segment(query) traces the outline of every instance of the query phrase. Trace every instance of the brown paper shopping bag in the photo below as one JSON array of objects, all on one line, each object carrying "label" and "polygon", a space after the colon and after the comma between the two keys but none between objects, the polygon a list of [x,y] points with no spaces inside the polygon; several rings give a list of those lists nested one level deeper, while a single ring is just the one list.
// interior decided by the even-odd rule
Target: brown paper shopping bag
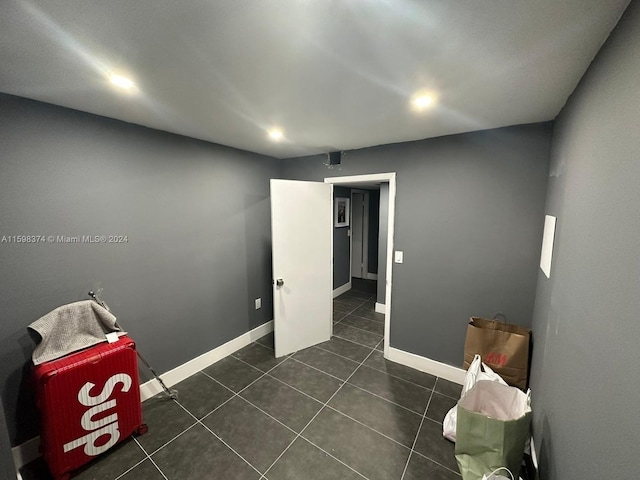
[{"label": "brown paper shopping bag", "polygon": [[523,389],[527,388],[529,365],[529,350],[531,333],[530,329],[496,320],[492,320],[475,317],[471,317],[467,330],[464,352],[464,368],[467,369],[477,354],[481,355],[482,361],[488,365],[510,385]]}]

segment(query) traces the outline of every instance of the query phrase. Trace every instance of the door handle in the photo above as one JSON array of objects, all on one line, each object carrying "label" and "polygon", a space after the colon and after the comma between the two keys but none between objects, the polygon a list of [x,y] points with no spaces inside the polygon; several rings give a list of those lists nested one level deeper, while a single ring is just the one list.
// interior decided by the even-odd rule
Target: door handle
[{"label": "door handle", "polygon": [[277,279],[276,282],[276,286],[278,287],[282,287],[284,284],[284,280],[282,279]]}]

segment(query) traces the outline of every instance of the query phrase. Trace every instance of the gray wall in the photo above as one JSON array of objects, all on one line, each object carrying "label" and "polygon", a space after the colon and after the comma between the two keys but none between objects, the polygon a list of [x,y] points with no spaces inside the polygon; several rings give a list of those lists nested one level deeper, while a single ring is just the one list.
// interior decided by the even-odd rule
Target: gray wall
[{"label": "gray wall", "polygon": [[[405,252],[405,264],[394,264],[390,341],[392,346],[436,360],[458,366],[462,364],[464,338],[469,315],[491,316],[497,311],[504,311],[509,321],[527,326],[531,323],[540,251],[549,158],[551,124],[534,124],[350,151],[342,162],[340,176],[397,171],[397,196],[395,226],[395,248]],[[284,161],[286,178],[319,181],[333,173],[324,165],[322,155]]]},{"label": "gray wall", "polygon": [[389,195],[389,183],[384,183],[380,185],[379,198],[379,230],[378,253],[378,268],[377,297],[376,301],[381,304],[385,304],[386,288],[386,275],[387,253],[388,219]]},{"label": "gray wall", "polygon": [[546,213],[558,217],[550,280],[540,272],[533,325],[534,339],[532,379],[534,431],[542,478],[548,480],[571,480],[638,477],[637,447],[640,442],[638,423],[638,399],[640,395],[639,353],[640,317],[640,139],[637,132],[640,121],[640,1],[632,3],[563,110],[554,127]]},{"label": "gray wall", "polygon": [[368,272],[376,274],[378,273],[378,253],[379,231],[379,208],[380,194],[379,190],[369,190],[369,220],[368,243]]},{"label": "gray wall", "polygon": [[[103,297],[155,369],[163,373],[272,319],[269,178],[280,177],[280,162],[273,159],[62,108],[0,94],[0,235],[128,235],[127,244],[0,244],[0,310],[2,314],[0,341],[0,388],[12,443],[18,444],[37,434],[37,417],[30,391],[26,384],[33,343],[25,331],[28,324],[60,305],[86,298],[87,290],[104,288]],[[254,310],[254,297],[262,296],[263,309]]]},{"label": "gray wall", "polygon": [[[346,284],[351,280],[350,275],[350,238],[348,234],[350,227],[334,227],[333,232],[333,240],[334,244],[333,248],[334,260],[333,285],[334,290]],[[347,187],[334,186],[334,198],[342,197],[351,198],[351,189]]]}]

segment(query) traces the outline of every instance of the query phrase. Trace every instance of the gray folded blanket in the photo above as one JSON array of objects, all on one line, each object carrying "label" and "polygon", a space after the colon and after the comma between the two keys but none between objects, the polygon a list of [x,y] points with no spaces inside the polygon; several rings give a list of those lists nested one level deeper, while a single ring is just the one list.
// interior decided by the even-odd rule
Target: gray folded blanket
[{"label": "gray folded blanket", "polygon": [[32,357],[35,366],[45,362],[59,358],[73,352],[107,341],[106,333],[116,332],[119,337],[126,334],[119,326],[116,321],[116,317],[93,300],[86,300],[59,307],[32,323],[27,327],[38,333],[42,338],[34,350]]}]

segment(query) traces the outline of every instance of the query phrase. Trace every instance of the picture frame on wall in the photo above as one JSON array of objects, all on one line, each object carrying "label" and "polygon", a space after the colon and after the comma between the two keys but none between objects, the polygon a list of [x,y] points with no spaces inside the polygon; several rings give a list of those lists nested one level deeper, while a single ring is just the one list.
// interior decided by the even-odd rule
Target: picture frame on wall
[{"label": "picture frame on wall", "polygon": [[335,197],[334,226],[337,227],[348,227],[350,218],[350,199],[345,197]]}]

